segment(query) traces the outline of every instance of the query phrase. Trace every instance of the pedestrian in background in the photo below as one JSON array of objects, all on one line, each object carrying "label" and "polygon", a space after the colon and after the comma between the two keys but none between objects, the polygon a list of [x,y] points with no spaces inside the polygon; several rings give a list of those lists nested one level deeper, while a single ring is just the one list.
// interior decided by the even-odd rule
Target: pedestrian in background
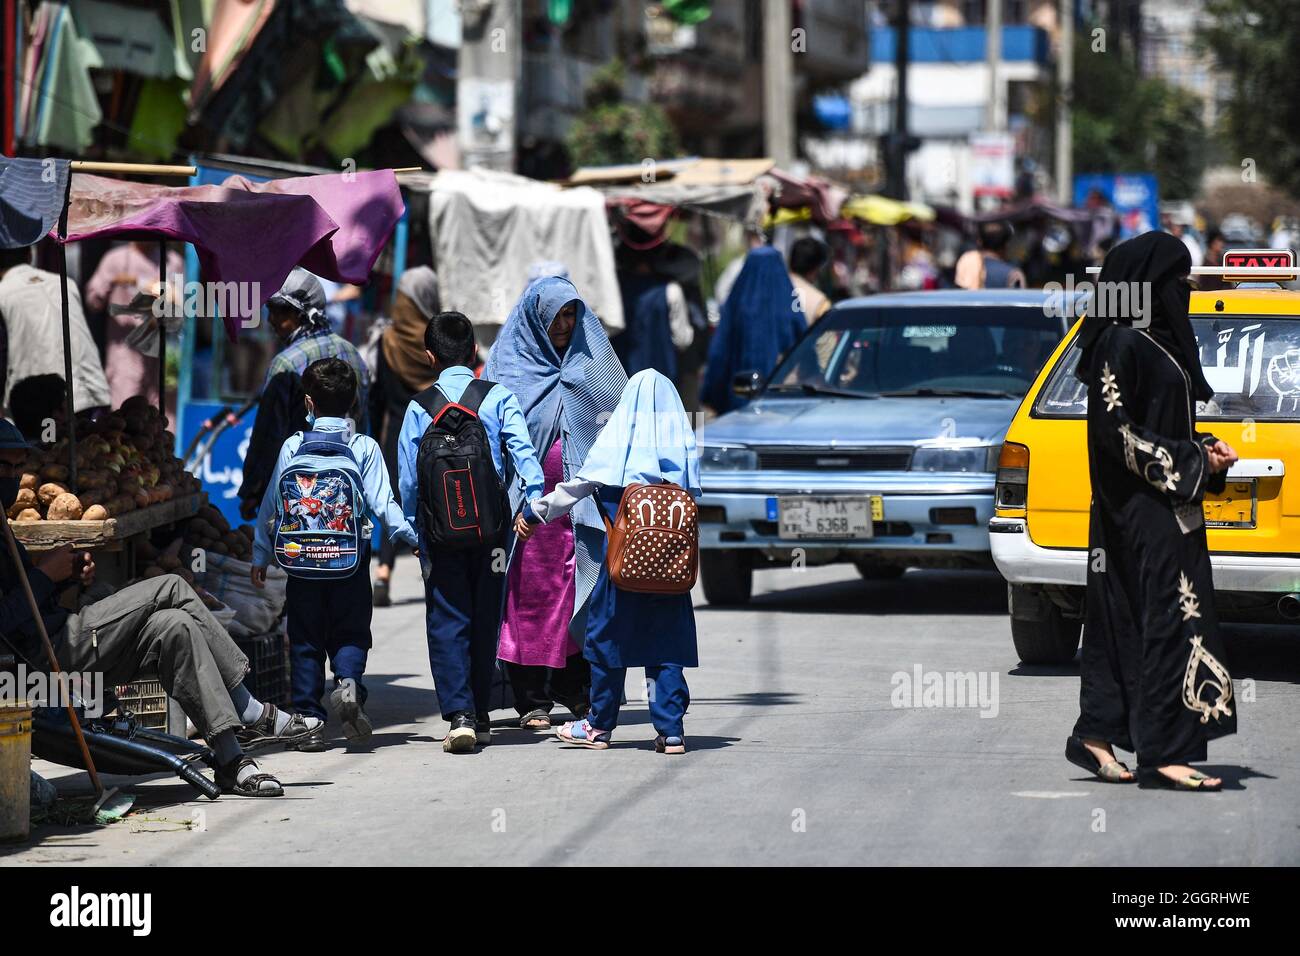
[{"label": "pedestrian in background", "polygon": [[154,292],[165,297],[169,290],[164,283],[183,273],[184,263],[180,253],[169,251],[166,257],[166,278],[160,275],[160,250],[158,242],[135,241],[118,245],[105,254],[86,286],[85,303],[90,310],[105,311],[105,372],[109,386],[112,406],[116,408],[133,395],[146,395],[152,405],[159,402],[159,378],[158,359],[145,356],[127,343],[128,335],[143,321],[139,314],[116,312],[114,308],[128,306],[139,292]]},{"label": "pedestrian in background", "polygon": [[721,310],[721,318],[711,341],[701,398],[720,415],[742,403],[732,393],[732,380],[736,374],[751,371],[765,377],[773,370],[780,355],[789,349],[807,327],[804,315],[798,308],[795,290],[779,251],[769,245],[752,249]]},{"label": "pedestrian in background", "polygon": [[[531,283],[513,309],[495,343],[483,376],[508,388],[519,398],[532,444],[542,459],[545,494],[575,473],[596,440],[604,420],[615,410],[628,379],[599,321],[568,279],[552,276]],[[589,670],[581,651],[581,636],[571,636],[569,623],[595,586],[605,529],[594,506],[588,504],[546,526],[528,541],[515,543],[511,554],[497,655],[504,664],[512,685],[521,728],[549,729],[552,706],[558,700],[580,719],[589,707]],[[508,481],[512,515],[523,505],[523,494],[517,483]]]},{"label": "pedestrian in background", "polygon": [[[60,282],[59,275],[31,266],[31,248],[0,249],[0,394],[7,409],[11,404],[11,392],[15,384],[32,377],[64,374],[64,347]],[[109,405],[110,393],[103,366],[83,312],[80,294],[75,283],[69,278],[67,284],[72,356],[74,411],[78,412]]]},{"label": "pedestrian in background", "polygon": [[825,243],[811,236],[805,236],[795,241],[789,252],[789,274],[806,321],[810,325],[817,321],[831,306],[830,300],[817,284],[817,280],[830,258],[829,250]]},{"label": "pedestrian in background", "polygon": [[[641,249],[625,246],[620,261],[618,277],[626,329],[614,337],[612,345],[629,375],[651,367],[673,380],[678,371],[678,353],[690,347],[695,335],[685,294],[680,284],[655,271],[653,249]],[[642,234],[633,226],[627,225],[624,231]]]},{"label": "pedestrian in background", "polygon": [[[432,386],[435,380],[425,355],[424,334],[429,322],[440,309],[437,276],[430,266],[420,266],[404,271],[399,280],[393,304],[391,322],[382,334],[376,353],[374,374],[369,399],[370,429],[380,444],[391,484],[397,489],[399,483],[397,450],[401,425],[407,407],[415,395]],[[380,548],[372,592],[373,605],[382,607],[391,605],[390,582],[398,548],[395,542],[385,539]]]},{"label": "pedestrian in background", "polygon": [[1195,402],[1209,400],[1214,394],[1201,369],[1198,345],[1188,317],[1190,255],[1181,241],[1168,233],[1150,232],[1116,246],[1104,261],[1100,283],[1152,284],[1152,300],[1144,316],[1086,317],[1078,337],[1083,352],[1075,375],[1088,386],[1087,436],[1092,497],[1079,717],[1066,748],[1066,758],[1108,782],[1130,782],[1134,775],[1114,757],[1113,746],[1136,753],[1138,768],[1147,782],[1188,790],[1218,790],[1223,781],[1195,771],[1188,764],[1207,759],[1207,740],[1236,732],[1237,709],[1217,617],[1202,503],[1205,493],[1223,490],[1226,470],[1238,456],[1224,441],[1195,431]]},{"label": "pedestrian in background", "polygon": [[241,486],[238,492],[241,516],[249,521],[257,514],[284,441],[293,433],[309,429],[301,376],[310,364],[323,358],[336,357],[350,364],[359,382],[357,401],[350,413],[360,434],[367,432],[370,374],[356,347],[331,331],[325,313],[325,294],[315,275],[296,267],[267,305],[268,320],[282,347],[268,366],[245,459]]},{"label": "pedestrian in background", "polygon": [[[684,717],[689,706],[689,690],[682,668],[698,666],[696,625],[690,593],[654,594],[621,589],[613,583],[603,562],[595,588],[585,608],[584,653],[591,668],[591,708],[587,716],[558,727],[557,736],[565,742],[596,749],[607,749],[618,721],[628,667],[644,667],[650,716],[657,735],[654,748],[660,753],[685,753]],[[574,477],[563,482],[544,497],[530,501],[516,521],[516,534],[526,542],[538,524],[555,522],[588,497],[597,497],[607,515],[616,516],[627,485],[673,482],[697,498],[701,495],[698,458],[691,423],[670,380],[651,369],[631,377],[612,416]]]},{"label": "pedestrian in background", "polygon": [[977,248],[964,253],[957,262],[954,281],[958,287],[968,289],[995,288],[1025,288],[1026,280],[1023,271],[1015,264],[1007,261],[1007,249],[1014,232],[1008,224],[1001,222],[988,222],[980,225],[977,238]]}]

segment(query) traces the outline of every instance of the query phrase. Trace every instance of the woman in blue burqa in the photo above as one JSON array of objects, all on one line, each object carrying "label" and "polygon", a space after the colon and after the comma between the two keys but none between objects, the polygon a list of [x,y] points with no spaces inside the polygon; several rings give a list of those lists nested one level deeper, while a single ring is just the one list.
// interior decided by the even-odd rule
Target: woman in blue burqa
[{"label": "woman in blue burqa", "polygon": [[737,373],[754,371],[764,378],[773,370],[779,357],[790,348],[808,326],[780,252],[771,246],[761,246],[749,251],[743,267],[722,307],[721,318],[710,345],[701,399],[720,415],[744,403],[732,393],[732,381]]},{"label": "woman in blue burqa", "polygon": [[[525,414],[531,440],[542,460],[546,493],[574,474],[589,452],[607,418],[617,405],[628,378],[599,320],[569,280],[551,275],[530,283],[511,312],[494,345],[482,377],[500,383],[515,393]],[[552,706],[557,700],[581,719],[589,707],[589,669],[582,655],[581,626],[570,634],[570,623],[594,589],[603,550],[604,528],[595,506],[588,500],[563,520],[546,526],[524,543],[513,538],[498,650],[511,682],[522,728],[548,730]],[[521,506],[522,491],[508,479],[513,511]]]}]

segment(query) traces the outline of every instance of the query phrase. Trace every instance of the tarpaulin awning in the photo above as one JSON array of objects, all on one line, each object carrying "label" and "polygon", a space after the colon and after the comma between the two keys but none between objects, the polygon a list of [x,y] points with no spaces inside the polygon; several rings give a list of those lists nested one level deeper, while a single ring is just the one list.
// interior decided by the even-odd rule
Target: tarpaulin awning
[{"label": "tarpaulin awning", "polygon": [[771,203],[778,208],[810,208],[813,220],[824,225],[842,216],[841,208],[847,197],[847,191],[819,177],[799,177],[774,167],[766,174],[775,184]]},{"label": "tarpaulin awning", "polygon": [[463,312],[477,324],[502,325],[527,282],[530,267],[541,261],[558,261],[566,267],[576,288],[608,328],[623,329],[623,312],[604,197],[590,188],[567,189],[507,173],[477,169],[466,171],[445,171],[431,177],[418,174],[403,178],[406,188],[429,190],[429,223],[442,306]]},{"label": "tarpaulin awning", "polygon": [[[351,174],[287,178],[257,184],[234,175],[221,186],[166,187],[78,174],[72,177],[67,242],[112,235],[125,238],[164,237],[192,243],[196,247],[203,281],[257,283],[254,295],[235,299],[253,302],[254,314],[277,291],[293,267],[300,265],[323,278],[346,283],[363,283],[405,208],[391,169]],[[232,341],[246,315],[234,315],[229,308],[223,318]]]},{"label": "tarpaulin awning", "polygon": [[922,203],[904,202],[877,195],[861,195],[852,197],[843,204],[840,211],[841,216],[861,220],[874,225],[892,226],[911,219],[917,219],[928,222],[936,218],[935,209]]},{"label": "tarpaulin awning", "polygon": [[1044,218],[1048,218],[1068,223],[1081,224],[1091,222],[1094,213],[1086,209],[1079,209],[1063,206],[1045,197],[1040,196],[994,210],[968,217],[974,224],[999,221],[1006,222],[1021,222]]},{"label": "tarpaulin awning", "polygon": [[69,160],[12,158],[0,156],[0,248],[20,248],[34,244],[55,227],[63,207],[70,167]]}]

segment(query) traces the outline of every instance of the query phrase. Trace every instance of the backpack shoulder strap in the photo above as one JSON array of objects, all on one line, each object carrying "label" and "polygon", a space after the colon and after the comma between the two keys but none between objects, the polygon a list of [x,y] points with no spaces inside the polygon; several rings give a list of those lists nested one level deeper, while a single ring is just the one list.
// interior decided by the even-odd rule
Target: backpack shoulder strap
[{"label": "backpack shoulder strap", "polygon": [[467,385],[458,404],[466,408],[477,416],[482,403],[497,383],[490,381],[476,378]]},{"label": "backpack shoulder strap", "polygon": [[[306,448],[308,453],[338,454],[349,458],[359,469],[360,465],[348,442],[342,437],[344,433],[335,431],[313,431],[302,432],[302,440],[296,454],[301,454]],[[317,446],[308,449],[309,445]]]},{"label": "backpack shoulder strap", "polygon": [[415,395],[414,399],[435,421],[438,414],[445,405],[449,404],[449,400],[443,391],[435,384]]}]

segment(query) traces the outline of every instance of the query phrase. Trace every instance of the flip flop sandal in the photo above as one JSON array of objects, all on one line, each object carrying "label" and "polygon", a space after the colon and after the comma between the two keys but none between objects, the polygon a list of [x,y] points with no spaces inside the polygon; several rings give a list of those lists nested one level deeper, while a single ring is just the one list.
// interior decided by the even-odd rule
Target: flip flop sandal
[{"label": "flip flop sandal", "polygon": [[1148,773],[1143,773],[1143,785],[1160,788],[1196,792],[1217,792],[1221,790],[1222,783],[1212,786],[1206,786],[1203,782],[1212,779],[1208,775],[1195,771],[1188,775],[1175,779],[1156,770]]},{"label": "flip flop sandal", "polygon": [[521,729],[536,730],[549,730],[552,726],[549,713],[541,709],[534,709],[521,717],[519,725]]},{"label": "flip flop sandal", "polygon": [[587,719],[580,721],[567,722],[556,729],[556,737],[567,743],[592,749],[607,749],[610,744],[610,732],[598,732],[590,726]]},{"label": "flip flop sandal", "polygon": [[[232,769],[217,769],[214,776],[223,793],[257,798],[284,796],[284,790],[277,778],[268,773],[259,771],[245,777],[242,781],[238,778],[240,771],[247,766],[257,769],[257,763],[245,755],[237,761]],[[262,788],[264,782],[274,783],[274,788]]]},{"label": "flip flop sandal", "polygon": [[1132,783],[1136,779],[1132,777],[1125,779],[1122,774],[1131,772],[1125,764],[1117,760],[1102,764],[1077,736],[1072,736],[1067,739],[1065,755],[1070,762],[1091,773],[1103,782],[1112,783]]}]

